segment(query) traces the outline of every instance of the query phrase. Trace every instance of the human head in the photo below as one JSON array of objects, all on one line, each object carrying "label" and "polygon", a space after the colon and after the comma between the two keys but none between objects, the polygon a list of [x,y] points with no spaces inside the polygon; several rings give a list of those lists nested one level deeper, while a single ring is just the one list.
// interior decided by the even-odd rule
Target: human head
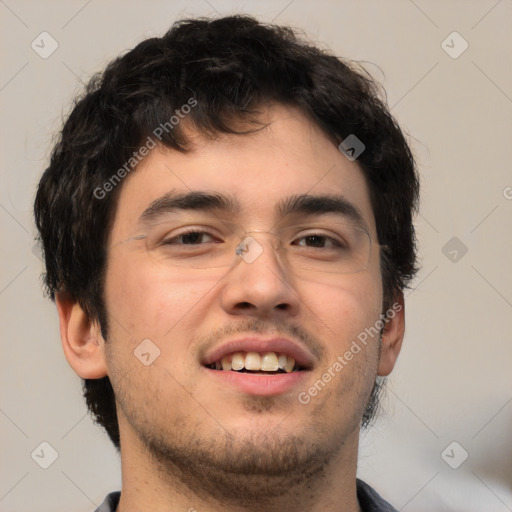
[{"label": "human head", "polygon": [[[178,21],[163,37],[145,40],[134,49],[113,61],[104,72],[91,80],[83,97],[77,101],[63,128],[61,137],[53,151],[50,164],[40,182],[35,204],[35,218],[42,242],[46,265],[45,283],[51,299],[58,293],[67,293],[77,301],[88,315],[99,322],[104,338],[108,340],[108,314],[104,301],[104,279],[107,260],[107,241],[123,182],[112,184],[111,179],[151,137],[170,149],[185,153],[189,148],[189,129],[214,140],[219,134],[240,133],[239,120],[256,131],[261,127],[257,113],[265,104],[274,103],[297,108],[309,118],[337,145],[353,133],[364,143],[365,149],[357,160],[367,182],[379,242],[385,249],[381,254],[383,297],[382,312],[389,308],[395,296],[405,288],[416,271],[414,230],[412,220],[418,193],[418,182],[412,155],[400,129],[379,97],[378,88],[369,76],[347,63],[300,40],[290,29],[262,24],[249,17],[234,16],[215,20],[198,19]],[[84,391],[88,406],[118,447],[119,439],[113,392],[108,378],[85,380]],[[185,123],[174,124],[170,119],[185,113],[183,105],[190,106]],[[126,173],[138,172],[133,164]]]}]

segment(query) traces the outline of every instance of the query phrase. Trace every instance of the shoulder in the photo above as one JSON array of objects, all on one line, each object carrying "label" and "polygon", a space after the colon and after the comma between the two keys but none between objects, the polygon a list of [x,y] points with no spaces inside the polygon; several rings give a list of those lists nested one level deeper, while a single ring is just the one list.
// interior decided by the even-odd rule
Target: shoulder
[{"label": "shoulder", "polygon": [[[370,486],[361,480],[356,480],[357,488],[357,497],[363,512],[397,512],[395,508],[393,507],[386,501]],[[120,498],[120,492],[116,491],[109,494],[100,506],[95,512],[115,512]]]},{"label": "shoulder", "polygon": [[119,491],[108,494],[102,504],[97,508],[95,512],[115,512],[117,508],[119,501],[121,492]]},{"label": "shoulder", "polygon": [[357,489],[357,496],[362,512],[397,512],[397,510],[380,496],[373,488],[361,480],[357,479],[356,481]]}]

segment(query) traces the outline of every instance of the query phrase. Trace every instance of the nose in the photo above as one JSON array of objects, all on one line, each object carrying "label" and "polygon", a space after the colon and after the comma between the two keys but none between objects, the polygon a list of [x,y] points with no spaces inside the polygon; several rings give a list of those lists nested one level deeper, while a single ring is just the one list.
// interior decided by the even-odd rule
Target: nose
[{"label": "nose", "polygon": [[231,315],[249,315],[268,318],[284,317],[288,318],[297,314],[299,309],[300,300],[294,285],[294,280],[289,268],[276,250],[276,243],[272,235],[252,232],[247,234],[241,243],[236,247],[235,251],[237,258],[235,265],[225,276],[220,298],[222,308]]}]

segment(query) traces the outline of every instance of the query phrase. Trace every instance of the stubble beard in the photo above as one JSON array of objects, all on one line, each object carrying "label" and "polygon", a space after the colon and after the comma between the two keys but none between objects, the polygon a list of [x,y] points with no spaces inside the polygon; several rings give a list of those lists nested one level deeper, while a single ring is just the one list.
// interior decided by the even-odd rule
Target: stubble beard
[{"label": "stubble beard", "polygon": [[[280,424],[271,424],[252,433],[247,430],[227,429],[210,415],[189,422],[184,418],[172,426],[163,424],[156,411],[133,409],[133,398],[125,387],[126,396],[120,389],[117,394],[131,427],[148,454],[158,475],[164,485],[181,488],[186,494],[236,507],[249,510],[255,509],[270,510],[279,498],[303,495],[305,486],[310,490],[310,498],[314,500],[314,494],[319,487],[314,484],[320,482],[329,470],[348,456],[355,469],[357,454],[357,439],[364,410],[361,403],[353,410],[337,410],[343,417],[326,421],[327,395],[307,404],[309,421],[300,427],[289,428],[286,415]],[[275,397],[248,397],[242,402],[247,416],[253,416],[257,422],[280,407]],[[361,384],[362,375],[343,382],[336,393],[342,404],[353,385]],[[368,406],[375,397],[375,389],[367,395]]]},{"label": "stubble beard", "polygon": [[[229,432],[220,427],[208,434],[191,432],[169,441],[169,437],[158,436],[154,431],[149,435],[139,432],[139,436],[154,461],[160,476],[168,484],[170,480],[183,484],[193,494],[206,499],[250,509],[257,504],[259,508],[277,498],[293,493],[294,489],[300,488],[302,493],[305,485],[322,479],[323,475],[342,448],[346,434],[340,428],[338,432],[326,432],[320,421],[315,421],[298,433],[285,432],[286,419],[281,426],[276,426],[255,434]],[[254,400],[248,407],[252,409],[260,407]],[[262,400],[262,410],[269,406]]]}]

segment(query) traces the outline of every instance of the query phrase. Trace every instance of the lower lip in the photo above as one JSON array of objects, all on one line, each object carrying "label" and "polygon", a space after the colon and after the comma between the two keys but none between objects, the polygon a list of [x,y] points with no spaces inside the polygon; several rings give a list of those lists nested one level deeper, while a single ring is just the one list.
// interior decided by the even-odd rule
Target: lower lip
[{"label": "lower lip", "polygon": [[236,388],[243,393],[251,395],[264,396],[268,396],[277,395],[289,392],[298,387],[307,378],[308,371],[301,371],[271,375],[242,373],[234,371],[229,371],[205,369],[214,378],[225,384]]}]

